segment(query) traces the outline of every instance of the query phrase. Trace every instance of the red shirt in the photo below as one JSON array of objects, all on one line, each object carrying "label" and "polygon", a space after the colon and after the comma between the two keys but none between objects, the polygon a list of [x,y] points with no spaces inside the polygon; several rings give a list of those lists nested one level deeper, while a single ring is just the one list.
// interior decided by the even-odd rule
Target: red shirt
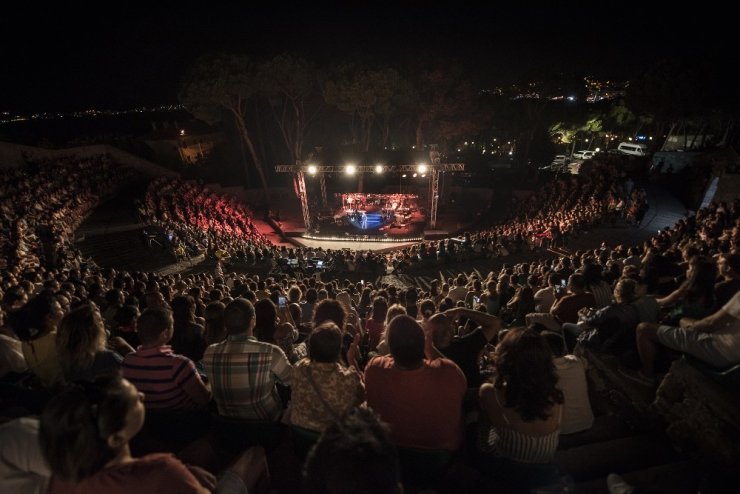
[{"label": "red shirt", "polygon": [[157,494],[165,494],[174,493],[181,494],[196,493],[202,490],[199,482],[183,463],[170,454],[157,453],[144,456],[131,462],[104,469],[76,484],[65,481],[56,477],[52,477],[48,494],[81,494],[94,493],[117,494],[134,494],[138,493]]},{"label": "red shirt", "polygon": [[456,450],[461,443],[463,431],[462,400],[467,387],[465,376],[458,366],[450,360],[442,358],[431,361],[425,360],[423,366],[414,370],[402,370],[395,367],[393,358],[389,356],[372,358],[365,370],[365,380],[368,406],[379,413],[382,420],[390,425],[392,441],[400,447]]},{"label": "red shirt", "polygon": [[378,323],[371,319],[367,319],[365,324],[365,328],[368,334],[368,347],[370,351],[374,351],[379,343],[384,329],[384,323]]}]

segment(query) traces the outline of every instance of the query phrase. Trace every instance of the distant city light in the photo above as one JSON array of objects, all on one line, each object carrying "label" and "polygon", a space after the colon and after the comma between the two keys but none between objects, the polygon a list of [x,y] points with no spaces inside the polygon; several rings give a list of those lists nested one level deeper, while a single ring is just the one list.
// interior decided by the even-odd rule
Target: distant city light
[{"label": "distant city light", "polygon": [[350,175],[354,175],[356,173],[356,169],[355,165],[351,164],[347,164],[345,170],[346,174]]},{"label": "distant city light", "polygon": [[308,168],[308,173],[311,175],[315,175],[317,172],[318,171],[316,166],[314,165],[309,165]]}]

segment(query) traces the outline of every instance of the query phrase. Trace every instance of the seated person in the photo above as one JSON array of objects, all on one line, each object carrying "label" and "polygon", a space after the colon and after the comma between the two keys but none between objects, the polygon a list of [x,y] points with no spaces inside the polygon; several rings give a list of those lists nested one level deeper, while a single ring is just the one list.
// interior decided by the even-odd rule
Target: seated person
[{"label": "seated person", "polygon": [[585,291],[585,280],[582,274],[574,274],[569,277],[567,285],[565,289],[556,287],[555,292],[555,300],[551,306],[549,313],[542,313],[534,312],[526,315],[525,318],[527,325],[538,324],[551,331],[559,332],[563,323],[576,323],[578,320],[578,313],[581,309],[595,306],[596,302],[592,293]]},{"label": "seated person", "polygon": [[306,461],[304,471],[304,486],[307,494],[381,493],[386,494],[400,494],[404,491],[400,481],[400,471],[398,453],[391,442],[387,428],[372,411],[366,408],[357,408],[327,427]]},{"label": "seated person", "polygon": [[170,454],[157,453],[135,458],[131,455],[129,442],[142,428],[145,418],[144,396],[128,381],[119,377],[104,377],[84,386],[73,386],[54,398],[47,406],[41,416],[39,438],[42,453],[52,473],[48,494],[103,492],[110,494],[140,492],[169,492],[206,494],[212,492],[244,492],[255,487],[258,479],[265,471],[264,451],[258,448],[249,449],[219,481],[208,472],[197,467],[187,466]]},{"label": "seated person", "polygon": [[365,380],[368,406],[379,413],[382,420],[390,425],[392,441],[398,446],[408,448],[457,450],[462,440],[462,402],[467,386],[464,374],[455,363],[445,358],[435,358],[431,360],[424,357],[434,357],[431,332],[427,335],[418,323],[409,315],[398,315],[391,321],[387,336],[391,356],[379,356],[372,359],[365,368]]},{"label": "seated person", "polygon": [[569,434],[590,429],[593,424],[594,418],[589,399],[587,379],[583,362],[579,357],[567,353],[562,335],[548,331],[544,331],[540,334],[546,340],[553,355],[553,361],[558,379],[557,388],[561,390],[564,396],[563,415],[561,430],[561,434]]},{"label": "seated person", "polygon": [[210,402],[211,392],[208,386],[204,383],[193,362],[185,356],[174,354],[169,344],[173,334],[173,319],[169,310],[160,308],[148,308],[143,311],[137,323],[139,337],[142,344],[136,351],[125,356],[122,365],[123,376],[136,385],[140,391],[147,393],[145,403],[147,409],[171,410],[194,409],[204,407]]},{"label": "seated person", "polygon": [[563,334],[569,350],[574,348],[580,334],[589,329],[596,329],[598,337],[591,342],[601,351],[607,351],[614,352],[632,348],[631,336],[639,321],[639,314],[637,308],[632,303],[637,297],[635,280],[623,278],[618,281],[614,291],[614,302],[607,306],[594,312],[583,313],[582,320],[577,324],[567,323],[563,324]]},{"label": "seated person", "polygon": [[528,328],[515,328],[508,332],[496,348],[493,359],[494,381],[483,385],[480,389],[480,400],[481,410],[479,446],[484,453],[493,453],[482,458],[482,470],[487,474],[510,481],[521,489],[523,482],[533,485],[547,480],[538,475],[549,477],[551,473],[546,466],[552,463],[557,448],[562,425],[564,394],[557,386],[558,380],[552,361],[552,355],[545,341],[535,330]]},{"label": "seated person", "polygon": [[[445,357],[456,363],[464,373],[469,387],[477,389],[482,383],[479,362],[480,353],[485,347],[498,333],[501,327],[501,322],[499,318],[479,311],[463,308],[452,308],[441,314],[436,314],[429,319],[428,326],[432,333],[435,348]],[[456,336],[456,328],[454,322],[458,317],[466,317],[480,326],[473,331],[462,337]]]},{"label": "seated person", "polygon": [[206,349],[203,360],[214,392],[214,396],[219,416],[255,420],[278,421],[282,415],[283,407],[276,387],[277,383],[289,385],[291,380],[293,368],[283,351],[274,344],[258,341],[254,335],[255,319],[255,308],[247,299],[238,298],[228,304],[224,312],[224,321],[228,335],[225,341],[211,345]]},{"label": "seated person", "polygon": [[309,358],[302,360],[293,369],[292,391],[289,412],[291,423],[296,426],[315,431],[322,431],[331,423],[365,401],[365,387],[354,366],[346,367],[340,363],[342,344],[342,332],[333,322],[325,322],[313,330],[308,339]]},{"label": "seated person", "polygon": [[[65,378],[69,382],[84,380],[92,381],[97,376],[117,373],[120,369],[123,358],[119,353],[106,347],[106,333],[102,317],[99,310],[94,304],[86,303],[74,309],[64,316],[59,326],[57,334],[57,347]],[[122,353],[126,354],[133,351],[123,340],[119,340]]]},{"label": "seated person", "polygon": [[28,417],[23,417],[3,424],[0,428],[0,484],[5,492],[10,492],[22,494],[47,494],[51,472],[41,452],[38,439],[39,427],[39,419]]},{"label": "seated person", "polygon": [[644,323],[637,326],[637,346],[642,368],[636,373],[624,370],[620,371],[626,376],[647,385],[655,385],[655,359],[661,345],[680,352],[686,353],[718,369],[725,369],[740,363],[740,292],[737,292],[726,305],[711,315],[700,320],[682,319],[678,327]]},{"label": "seated person", "polygon": [[56,335],[57,327],[64,314],[60,305],[55,296],[46,290],[30,300],[19,310],[10,314],[9,320],[15,333],[21,341],[23,354],[29,368],[38,378],[45,387],[52,387],[59,384],[63,381],[63,374],[56,345]]}]

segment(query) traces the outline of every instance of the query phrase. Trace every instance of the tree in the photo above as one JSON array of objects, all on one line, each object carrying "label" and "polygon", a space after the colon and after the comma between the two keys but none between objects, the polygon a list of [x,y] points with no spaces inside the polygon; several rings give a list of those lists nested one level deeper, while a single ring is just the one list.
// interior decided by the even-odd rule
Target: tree
[{"label": "tree", "polygon": [[413,82],[416,96],[414,108],[416,120],[415,139],[417,148],[421,150],[428,137],[438,142],[445,142],[468,135],[476,135],[482,128],[482,121],[479,109],[477,93],[473,85],[464,75],[462,67],[451,61],[437,62],[433,65],[425,66],[418,62],[412,70],[410,77]]},{"label": "tree", "polygon": [[318,96],[319,90],[316,68],[312,63],[289,54],[282,54],[261,65],[259,72],[259,79],[262,92],[266,95],[271,111],[290,156],[291,163],[296,163],[302,159],[305,137],[307,132],[320,110],[320,102]]},{"label": "tree", "polygon": [[325,101],[350,116],[350,131],[354,145],[359,145],[360,150],[367,152],[371,146],[373,125],[377,117],[389,118],[396,110],[396,95],[404,84],[398,71],[388,68],[373,69],[368,67],[349,64],[337,67],[324,83],[322,88]]},{"label": "tree", "polygon": [[[194,63],[182,84],[179,93],[180,102],[196,117],[210,123],[221,122],[229,115],[233,118],[239,132],[249,152],[262,185],[266,201],[269,201],[267,182],[262,161],[255,147],[252,136],[247,124],[246,113],[248,105],[256,96],[258,91],[257,68],[246,56],[220,54],[202,57]],[[246,162],[244,171],[248,173]]]}]

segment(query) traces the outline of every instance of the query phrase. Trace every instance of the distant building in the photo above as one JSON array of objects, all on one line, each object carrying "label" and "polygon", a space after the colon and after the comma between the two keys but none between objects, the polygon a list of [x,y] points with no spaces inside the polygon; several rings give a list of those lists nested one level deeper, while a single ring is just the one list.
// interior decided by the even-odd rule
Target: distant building
[{"label": "distant building", "polygon": [[215,148],[225,140],[222,133],[201,122],[193,121],[181,125],[176,122],[165,122],[158,124],[152,123],[153,131],[142,139],[153,150],[157,159],[163,162],[175,163],[179,162],[186,166],[192,166],[196,165],[213,152]]},{"label": "distant building", "polygon": [[603,79],[597,79],[588,75],[584,80],[586,91],[586,101],[590,103],[595,103],[604,100],[611,100],[626,96],[626,90],[629,84],[627,81],[618,81]]}]

